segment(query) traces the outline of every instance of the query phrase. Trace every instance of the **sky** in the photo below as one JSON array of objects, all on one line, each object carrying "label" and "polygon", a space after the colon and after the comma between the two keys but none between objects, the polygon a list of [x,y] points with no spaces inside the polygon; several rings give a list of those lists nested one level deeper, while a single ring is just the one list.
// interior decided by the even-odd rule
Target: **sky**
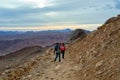
[{"label": "sky", "polygon": [[116,16],[119,14],[120,14],[120,0],[0,0],[0,30],[41,30],[62,29],[69,28],[73,29],[80,28],[84,29],[93,30],[100,26],[102,24],[108,19],[111,17]]}]

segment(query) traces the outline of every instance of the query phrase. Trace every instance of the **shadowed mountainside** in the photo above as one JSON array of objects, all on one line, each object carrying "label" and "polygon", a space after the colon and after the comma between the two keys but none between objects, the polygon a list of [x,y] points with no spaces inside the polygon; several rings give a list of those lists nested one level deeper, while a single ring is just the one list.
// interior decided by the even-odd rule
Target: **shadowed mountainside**
[{"label": "shadowed mountainside", "polygon": [[39,54],[40,56],[40,54],[43,50],[42,47],[38,46],[30,46],[32,47],[27,47],[15,52],[8,54],[4,56],[0,56],[0,62],[1,64],[0,69],[0,73],[4,71],[6,69],[13,68],[22,64],[29,60],[33,57],[34,57]]},{"label": "shadowed mountainside", "polygon": [[66,42],[68,39],[68,37],[72,31],[73,30],[66,29],[64,30],[56,30],[44,31],[32,32],[34,31],[22,32],[9,32],[11,31],[5,32],[1,32],[0,35],[0,55],[4,55],[9,53],[14,52],[21,49],[25,47],[34,46],[40,46],[44,47],[52,44],[56,42]]},{"label": "shadowed mountainside", "polygon": [[71,33],[70,37],[70,41],[75,41],[75,40],[80,38],[81,39],[88,35],[90,32],[90,31],[85,30],[81,29],[77,29]]}]

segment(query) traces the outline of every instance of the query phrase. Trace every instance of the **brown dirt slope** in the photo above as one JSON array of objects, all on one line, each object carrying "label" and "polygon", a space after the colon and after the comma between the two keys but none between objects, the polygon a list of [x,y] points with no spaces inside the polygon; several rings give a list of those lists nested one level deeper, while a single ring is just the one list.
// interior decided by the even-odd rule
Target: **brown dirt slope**
[{"label": "brown dirt slope", "polygon": [[109,19],[103,26],[99,27],[97,31],[95,31],[87,36],[87,37],[80,41],[75,42],[77,43],[72,44],[70,48],[69,49],[69,57],[72,62],[74,59],[74,62],[76,65],[77,63],[79,68],[80,66],[80,71],[78,68],[77,75],[74,75],[80,78],[78,79],[81,80],[120,80],[120,16],[118,16],[114,18],[114,20]]},{"label": "brown dirt slope", "polygon": [[39,54],[40,52],[41,54],[42,48],[38,46],[30,46],[32,47],[27,47],[15,52],[8,54],[4,56],[0,56],[0,64],[1,62],[0,69],[0,73],[1,73],[6,69],[14,68],[15,67],[26,62],[31,58]]}]

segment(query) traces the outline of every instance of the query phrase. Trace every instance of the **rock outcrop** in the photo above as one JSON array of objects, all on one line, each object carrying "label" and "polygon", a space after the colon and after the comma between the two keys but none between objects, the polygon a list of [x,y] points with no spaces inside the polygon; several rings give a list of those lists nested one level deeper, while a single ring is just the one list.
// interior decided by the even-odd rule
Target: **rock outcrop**
[{"label": "rock outcrop", "polygon": [[70,41],[73,41],[77,39],[81,39],[86,36],[86,35],[90,33],[90,31],[85,30],[81,29],[77,29],[71,33],[70,37]]}]

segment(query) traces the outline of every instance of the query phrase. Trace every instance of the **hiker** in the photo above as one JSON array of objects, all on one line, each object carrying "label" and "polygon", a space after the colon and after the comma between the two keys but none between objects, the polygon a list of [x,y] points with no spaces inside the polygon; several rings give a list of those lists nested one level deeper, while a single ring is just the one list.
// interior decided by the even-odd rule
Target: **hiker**
[{"label": "hiker", "polygon": [[66,49],[64,43],[61,43],[60,45],[60,49],[62,56],[63,60],[64,59],[65,51]]},{"label": "hiker", "polygon": [[61,58],[60,51],[60,44],[58,43],[57,42],[54,48],[54,52],[56,56],[54,60],[55,62],[57,58],[59,58],[59,62],[61,62]]}]

